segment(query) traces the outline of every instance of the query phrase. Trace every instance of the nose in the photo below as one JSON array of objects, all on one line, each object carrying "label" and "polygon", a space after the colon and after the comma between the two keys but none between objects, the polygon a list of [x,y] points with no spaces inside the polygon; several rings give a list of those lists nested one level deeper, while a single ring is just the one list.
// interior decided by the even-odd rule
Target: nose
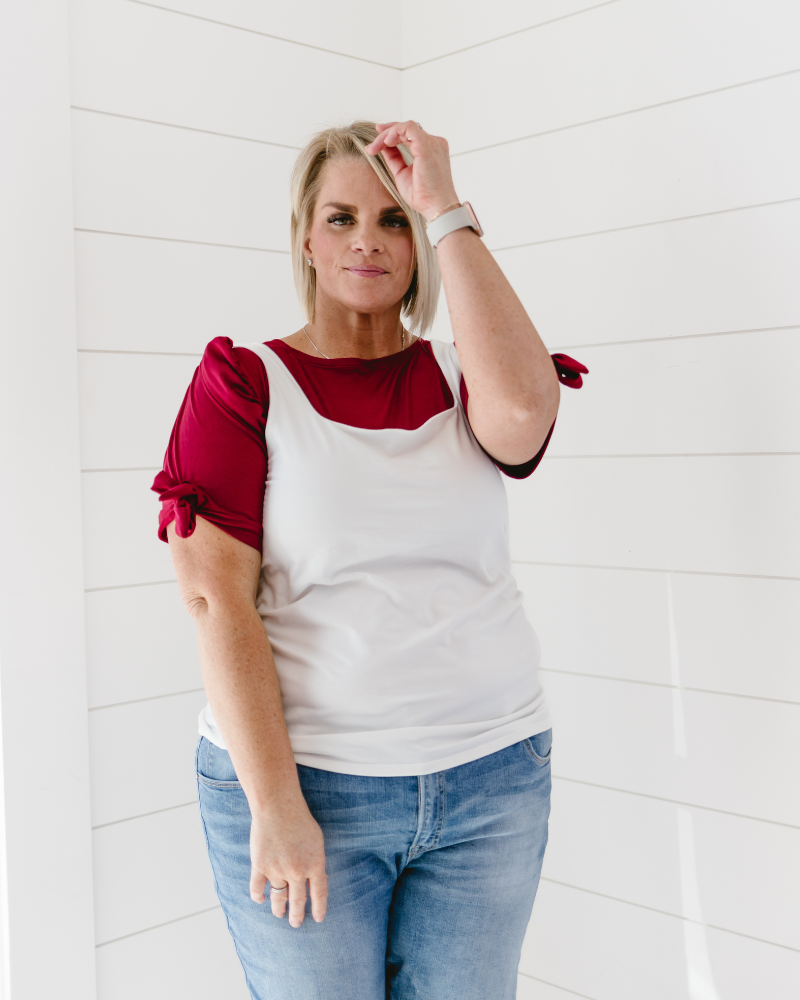
[{"label": "nose", "polygon": [[355,252],[364,254],[379,253],[383,252],[384,248],[384,242],[382,238],[382,232],[379,225],[364,222],[360,222],[354,229],[351,247]]}]

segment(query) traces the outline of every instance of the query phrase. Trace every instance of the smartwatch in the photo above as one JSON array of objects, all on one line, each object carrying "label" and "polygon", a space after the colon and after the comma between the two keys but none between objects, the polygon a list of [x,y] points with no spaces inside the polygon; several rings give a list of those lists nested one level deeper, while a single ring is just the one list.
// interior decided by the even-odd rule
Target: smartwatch
[{"label": "smartwatch", "polygon": [[460,228],[471,228],[479,237],[483,236],[484,232],[470,203],[465,201],[461,206],[439,216],[429,223],[426,230],[430,242],[434,248],[443,237]]}]

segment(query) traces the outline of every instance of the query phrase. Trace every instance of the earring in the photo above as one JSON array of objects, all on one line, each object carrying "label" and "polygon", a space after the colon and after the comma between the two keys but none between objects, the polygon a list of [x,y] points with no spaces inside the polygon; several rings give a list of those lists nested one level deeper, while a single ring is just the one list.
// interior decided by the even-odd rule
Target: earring
[{"label": "earring", "polygon": [[307,258],[307,262],[309,266],[311,266],[313,262],[311,258]]}]

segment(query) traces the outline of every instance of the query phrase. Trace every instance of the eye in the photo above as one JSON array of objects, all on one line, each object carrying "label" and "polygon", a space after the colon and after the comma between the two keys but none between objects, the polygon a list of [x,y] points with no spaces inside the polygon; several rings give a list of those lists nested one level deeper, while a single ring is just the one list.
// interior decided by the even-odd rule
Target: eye
[{"label": "eye", "polygon": [[391,228],[407,228],[409,224],[407,219],[403,216],[390,216],[385,219],[383,224]]},{"label": "eye", "polygon": [[354,221],[352,216],[346,213],[337,213],[339,214],[332,215],[328,217],[327,222],[337,226],[353,224]]}]

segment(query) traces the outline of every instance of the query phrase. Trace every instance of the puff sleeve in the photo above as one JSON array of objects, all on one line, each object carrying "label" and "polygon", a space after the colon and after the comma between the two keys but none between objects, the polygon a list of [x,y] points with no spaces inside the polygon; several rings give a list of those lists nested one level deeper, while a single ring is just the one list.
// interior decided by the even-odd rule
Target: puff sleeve
[{"label": "puff sleeve", "polygon": [[171,434],[162,469],[155,478],[152,489],[159,494],[162,504],[158,532],[160,539],[167,542],[166,526],[174,520],[179,537],[189,537],[195,529],[197,514],[251,547],[261,551],[263,502],[267,468],[267,454],[264,434],[269,402],[268,384],[263,364],[258,356],[245,348],[234,348],[229,338],[219,337],[209,343],[184,398]]}]

